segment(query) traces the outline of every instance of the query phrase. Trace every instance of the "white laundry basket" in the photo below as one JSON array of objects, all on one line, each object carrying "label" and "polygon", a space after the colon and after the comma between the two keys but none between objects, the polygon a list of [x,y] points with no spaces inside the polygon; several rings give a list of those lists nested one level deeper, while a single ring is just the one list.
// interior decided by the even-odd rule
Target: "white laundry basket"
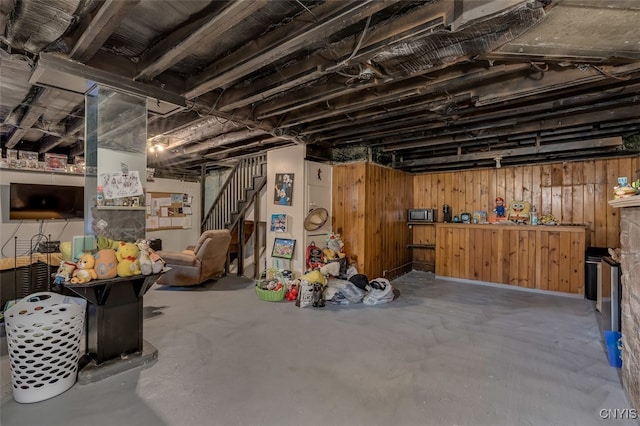
[{"label": "white laundry basket", "polygon": [[5,324],[8,346],[14,399],[20,403],[29,403],[41,401],[58,395],[70,388],[77,380],[78,365],[87,300],[48,292],[33,293],[19,301],[5,312]]}]

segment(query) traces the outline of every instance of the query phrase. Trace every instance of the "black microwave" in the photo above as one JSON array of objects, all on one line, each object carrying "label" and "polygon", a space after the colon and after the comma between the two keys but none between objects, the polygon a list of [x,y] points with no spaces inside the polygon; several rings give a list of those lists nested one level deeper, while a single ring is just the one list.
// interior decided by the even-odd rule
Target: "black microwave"
[{"label": "black microwave", "polygon": [[408,222],[437,222],[437,209],[408,209]]}]

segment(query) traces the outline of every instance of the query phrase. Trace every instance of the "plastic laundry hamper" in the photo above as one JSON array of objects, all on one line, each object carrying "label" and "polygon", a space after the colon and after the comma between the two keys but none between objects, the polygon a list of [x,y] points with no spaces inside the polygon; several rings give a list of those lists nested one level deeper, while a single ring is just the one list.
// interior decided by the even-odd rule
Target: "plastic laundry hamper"
[{"label": "plastic laundry hamper", "polygon": [[14,399],[20,403],[29,403],[41,401],[58,395],[70,388],[77,381],[78,365],[87,300],[79,298],[60,295],[56,293],[41,292],[32,294],[19,301],[5,312],[5,324],[8,346]]}]

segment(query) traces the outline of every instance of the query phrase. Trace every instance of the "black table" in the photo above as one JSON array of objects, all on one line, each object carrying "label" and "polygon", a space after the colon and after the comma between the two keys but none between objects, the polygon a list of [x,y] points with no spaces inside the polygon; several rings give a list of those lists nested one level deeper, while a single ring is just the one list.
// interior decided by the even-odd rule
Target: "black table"
[{"label": "black table", "polygon": [[129,354],[143,352],[143,296],[158,278],[162,274],[153,274],[148,276],[140,275],[124,278],[117,278],[102,280],[94,280],[84,284],[65,284],[65,288],[88,301],[87,310],[87,353],[98,366],[108,361],[120,359]]}]

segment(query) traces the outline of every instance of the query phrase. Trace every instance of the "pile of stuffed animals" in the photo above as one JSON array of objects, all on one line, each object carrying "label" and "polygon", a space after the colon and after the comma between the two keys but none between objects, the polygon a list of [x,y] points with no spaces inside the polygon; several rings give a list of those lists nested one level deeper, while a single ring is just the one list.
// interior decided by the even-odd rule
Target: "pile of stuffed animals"
[{"label": "pile of stuffed animals", "polygon": [[54,276],[54,284],[59,285],[67,283],[76,284],[84,284],[97,279],[109,279],[117,277],[129,277],[137,275],[149,275],[161,272],[165,264],[158,254],[151,248],[148,240],[139,240],[134,243],[114,240],[99,237],[97,241],[97,250],[96,254],[84,253],[77,259],[69,260],[63,260]]},{"label": "pile of stuffed animals", "polygon": [[316,308],[326,307],[326,303],[341,305],[361,303],[368,305],[388,303],[394,300],[394,290],[389,281],[383,277],[371,281],[364,275],[358,273],[355,264],[343,268],[347,261],[344,251],[344,244],[339,234],[333,233],[328,234],[325,247],[321,249],[313,242],[307,247],[306,272],[295,280],[291,271],[271,268],[263,272],[260,278],[256,283],[257,287],[264,291],[286,291],[284,299],[288,301],[295,301],[295,305],[302,308],[308,306]]},{"label": "pile of stuffed animals", "polygon": [[[339,234],[332,232],[328,234],[325,247],[321,249],[315,245],[314,241],[307,247],[306,262],[307,271],[311,271],[315,269],[330,267],[331,268],[340,267],[339,262],[342,258],[346,260],[346,255],[344,252],[344,244]],[[330,274],[338,276],[338,272]]]}]

